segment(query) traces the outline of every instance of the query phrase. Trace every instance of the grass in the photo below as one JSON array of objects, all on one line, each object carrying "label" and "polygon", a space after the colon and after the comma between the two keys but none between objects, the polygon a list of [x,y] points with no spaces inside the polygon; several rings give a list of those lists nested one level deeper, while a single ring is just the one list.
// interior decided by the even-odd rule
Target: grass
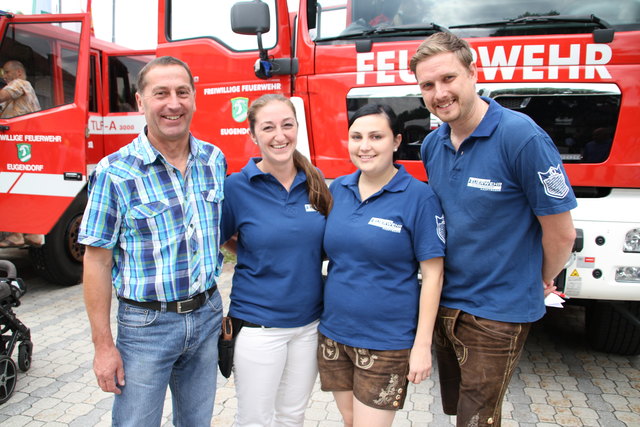
[{"label": "grass", "polygon": [[223,253],[224,257],[224,263],[231,263],[235,264],[237,261],[236,255],[225,248],[221,248],[221,252]]}]

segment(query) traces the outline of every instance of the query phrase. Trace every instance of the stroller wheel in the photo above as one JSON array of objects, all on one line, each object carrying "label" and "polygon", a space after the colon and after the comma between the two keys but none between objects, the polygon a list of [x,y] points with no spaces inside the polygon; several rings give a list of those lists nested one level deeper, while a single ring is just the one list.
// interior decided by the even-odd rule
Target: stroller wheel
[{"label": "stroller wheel", "polygon": [[32,349],[33,345],[32,342],[27,340],[21,343],[18,348],[18,366],[21,371],[24,372],[28,371],[30,369],[32,356]]},{"label": "stroller wheel", "polygon": [[10,398],[14,391],[17,379],[17,371],[15,363],[9,356],[0,356],[0,404],[5,403]]}]

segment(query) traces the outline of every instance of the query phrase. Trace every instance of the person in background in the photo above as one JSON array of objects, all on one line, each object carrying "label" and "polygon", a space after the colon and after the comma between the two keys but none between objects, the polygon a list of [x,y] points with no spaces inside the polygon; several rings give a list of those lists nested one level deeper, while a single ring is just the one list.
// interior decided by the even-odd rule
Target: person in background
[{"label": "person in background", "polygon": [[[368,104],[356,111],[349,119],[349,139],[348,148],[351,160],[358,170],[351,174],[336,179],[330,187],[335,204],[327,220],[324,243],[329,262],[324,298],[324,309],[320,320],[318,358],[322,391],[332,391],[346,426],[391,426],[397,410],[402,408],[406,397],[408,381],[418,384],[430,375],[432,365],[431,354],[432,334],[441,290],[445,244],[445,225],[439,202],[429,186],[410,176],[403,166],[393,164],[393,156],[401,142],[400,129],[393,110],[386,105]],[[422,273],[422,285],[418,279],[418,269]]]},{"label": "person in background", "polygon": [[570,212],[577,204],[562,165],[559,153],[550,137],[527,116],[505,108],[493,100],[478,96],[475,87],[479,73],[468,44],[451,33],[436,33],[425,40],[410,61],[410,66],[416,77],[427,109],[445,123],[425,137],[421,150],[430,185],[440,199],[447,222],[447,248],[443,289],[434,337],[444,413],[457,416],[457,426],[499,426],[501,422],[501,405],[510,380],[521,354],[531,324],[545,314],[544,294],[555,290],[554,279],[562,270],[571,253],[575,232]]},{"label": "person in background", "polygon": [[25,68],[21,62],[15,60],[11,60],[4,63],[2,67],[2,77],[7,85],[0,90],[0,103],[2,107],[0,114],[0,118],[11,118],[40,110],[40,104],[31,83],[27,80]]},{"label": "person in background", "polygon": [[[197,139],[190,134],[190,124],[196,108],[194,80],[188,66],[178,59],[166,56],[154,59],[139,72],[136,99],[147,124],[143,132],[129,144],[100,161],[90,182],[90,195],[77,240],[86,246],[84,258],[84,296],[95,348],[94,371],[101,390],[115,394],[113,413],[113,426],[160,426],[167,386],[171,387],[174,426],[208,427],[211,421],[216,389],[218,346],[223,306],[216,282],[221,270],[222,259],[219,249],[219,228],[226,164],[223,154],[217,147]],[[110,326],[110,308],[113,285],[119,302],[117,316],[118,326],[117,341],[115,345]]]},{"label": "person in background", "polygon": [[[26,70],[22,63],[16,60],[8,60],[2,67],[2,78],[6,81],[6,86],[0,89],[0,118],[7,119],[41,110],[38,99],[32,86],[26,77]],[[13,232],[5,235],[0,242],[0,247],[6,247],[23,246],[26,244],[34,246],[40,246],[44,244],[44,235],[40,234],[22,233]]]},{"label": "person in background", "polygon": [[248,111],[251,139],[258,145],[261,157],[250,159],[242,170],[228,177],[225,184],[225,199],[223,204],[222,241],[232,239],[229,243],[237,251],[237,261],[233,278],[229,313],[236,325],[243,324],[236,339],[234,357],[234,375],[238,405],[235,426],[302,426],[307,405],[317,374],[316,353],[318,320],[322,309],[322,242],[326,219],[333,203],[322,174],[296,149],[298,128],[295,109],[290,100],[282,95],[267,94],[254,101]]}]

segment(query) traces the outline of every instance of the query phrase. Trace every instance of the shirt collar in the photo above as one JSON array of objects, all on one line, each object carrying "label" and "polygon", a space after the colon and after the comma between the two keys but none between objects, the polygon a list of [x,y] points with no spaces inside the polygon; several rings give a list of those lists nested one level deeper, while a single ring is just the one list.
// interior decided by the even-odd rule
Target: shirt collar
[{"label": "shirt collar", "polygon": [[[399,192],[406,190],[412,178],[410,174],[406,170],[402,164],[395,164],[394,165],[398,171],[386,185],[380,191]],[[360,169],[355,172],[346,176],[342,183],[343,186],[350,188],[357,194],[359,194],[357,187],[361,173]]]},{"label": "shirt collar", "polygon": [[[248,179],[250,181],[259,176],[273,176],[269,173],[263,172],[257,167],[257,163],[263,159],[259,157],[253,157],[255,158],[250,158],[246,165],[242,169],[242,171]],[[297,173],[292,184],[291,188],[293,188],[300,183],[306,181],[306,174],[301,170],[297,170]]]},{"label": "shirt collar", "polygon": [[493,99],[485,97],[481,97],[481,99],[489,104],[489,107],[481,121],[471,135],[471,137],[477,138],[484,137],[489,137],[494,131],[498,125],[499,122],[502,115],[502,110],[499,104]]},{"label": "shirt collar", "polygon": [[[481,96],[481,99],[489,104],[489,107],[481,121],[468,138],[476,138],[489,137],[494,132],[498,125],[502,115],[502,107],[493,99]],[[443,123],[436,131],[442,139],[442,143],[446,145],[450,148],[455,151],[450,139],[451,129],[448,123]]]},{"label": "shirt collar", "polygon": [[256,156],[255,158],[250,158],[246,165],[242,168],[242,172],[246,175],[250,182],[254,177],[267,174],[263,172],[257,167],[257,163],[262,159]]},{"label": "shirt collar", "polygon": [[[144,164],[148,165],[154,162],[159,158],[161,158],[166,161],[161,153],[152,145],[147,136],[147,126],[145,126],[143,130],[135,141],[134,143],[135,147],[135,152],[138,153]],[[208,160],[206,154],[202,149],[200,140],[197,140],[190,132],[189,137],[189,143],[190,147],[189,160],[193,157],[200,159],[205,164]]]}]

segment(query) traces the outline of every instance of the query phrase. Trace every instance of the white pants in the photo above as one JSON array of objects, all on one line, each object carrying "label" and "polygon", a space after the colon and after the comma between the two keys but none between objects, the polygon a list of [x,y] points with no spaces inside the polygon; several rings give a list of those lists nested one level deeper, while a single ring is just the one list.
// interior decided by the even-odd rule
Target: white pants
[{"label": "white pants", "polygon": [[234,355],[234,376],[238,406],[235,422],[237,427],[260,427],[302,426],[304,422],[304,415],[317,375],[317,328],[319,321],[315,321],[306,326],[294,328],[257,328],[243,327],[236,340]]}]

